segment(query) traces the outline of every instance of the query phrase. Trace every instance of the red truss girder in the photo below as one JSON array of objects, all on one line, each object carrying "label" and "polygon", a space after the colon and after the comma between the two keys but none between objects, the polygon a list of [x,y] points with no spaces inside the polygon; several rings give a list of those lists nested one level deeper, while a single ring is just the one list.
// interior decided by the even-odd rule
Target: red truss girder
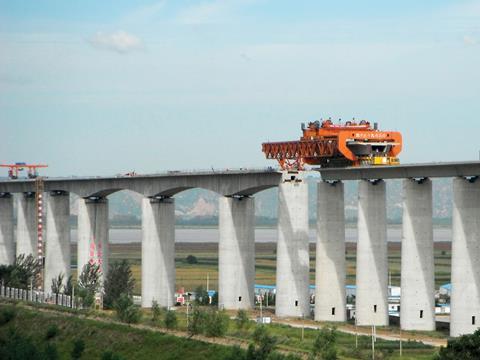
[{"label": "red truss girder", "polygon": [[283,142],[269,143],[265,143],[262,145],[263,149],[262,149],[268,159],[282,159],[295,160],[301,158],[331,157],[337,154],[337,141],[332,139],[333,140],[320,140],[298,141]]}]

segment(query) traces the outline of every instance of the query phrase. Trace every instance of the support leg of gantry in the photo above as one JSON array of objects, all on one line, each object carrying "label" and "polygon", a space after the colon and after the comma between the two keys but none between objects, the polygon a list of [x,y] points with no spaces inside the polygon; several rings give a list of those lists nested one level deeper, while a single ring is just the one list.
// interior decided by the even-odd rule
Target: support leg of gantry
[{"label": "support leg of gantry", "polygon": [[142,268],[142,307],[147,308],[151,308],[155,300],[159,306],[168,308],[175,305],[174,299],[175,295],[175,210],[174,199],[170,198],[144,198],[142,202]]},{"label": "support leg of gantry", "polygon": [[315,320],[320,321],[335,321],[342,322],[346,321],[346,292],[345,288],[346,282],[345,236],[344,193],[344,185],[340,182],[319,182],[318,189],[316,265]]},{"label": "support leg of gantry", "polygon": [[298,317],[309,316],[310,312],[309,291],[309,243],[308,202],[308,186],[301,173],[295,174],[285,172],[282,182],[279,186],[278,238],[277,246],[276,291],[276,315],[280,317]]},{"label": "support leg of gantry", "polygon": [[375,325],[380,326],[385,326],[389,324],[388,305],[388,269],[387,246],[386,205],[386,183],[382,180],[373,181],[361,180],[359,184],[358,210],[357,273],[356,314],[358,325],[365,326]]},{"label": "support leg of gantry", "polygon": [[432,218],[432,183],[430,179],[405,179],[403,185],[404,192],[403,209],[403,231],[401,253],[401,293],[400,320],[401,328],[405,330],[414,330],[431,331],[435,330],[435,300],[434,277],[433,231]]},{"label": "support leg of gantry", "polygon": [[255,256],[255,245],[254,222],[255,210],[254,199],[249,197],[220,197],[219,203],[219,307],[231,310],[242,309],[249,309],[254,307]]},{"label": "support leg of gantry", "polygon": [[475,178],[469,179],[458,178],[453,180],[452,249],[452,284],[451,303],[450,336],[455,337],[473,333],[480,328],[480,180]]}]

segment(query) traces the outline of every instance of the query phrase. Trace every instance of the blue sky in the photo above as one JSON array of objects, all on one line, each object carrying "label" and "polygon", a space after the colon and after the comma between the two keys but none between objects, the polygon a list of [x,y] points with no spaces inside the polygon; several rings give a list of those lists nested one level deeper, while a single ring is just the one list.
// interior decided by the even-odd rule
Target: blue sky
[{"label": "blue sky", "polygon": [[300,123],[327,117],[347,119],[353,117],[379,122],[382,129],[402,131],[406,150],[401,155],[402,162],[478,160],[480,145],[480,1],[303,1],[243,0],[219,1],[42,1],[0,0],[0,162],[28,161],[49,163],[48,175],[107,175],[134,170],[145,173],[169,169],[226,168],[268,165],[260,150],[260,144],[267,140],[292,140],[300,137]]}]

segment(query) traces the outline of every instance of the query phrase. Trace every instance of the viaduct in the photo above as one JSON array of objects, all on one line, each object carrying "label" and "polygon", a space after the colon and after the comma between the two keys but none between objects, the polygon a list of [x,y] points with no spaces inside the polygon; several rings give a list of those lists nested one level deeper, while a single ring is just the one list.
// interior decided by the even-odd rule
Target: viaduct
[{"label": "viaduct", "polygon": [[[274,186],[279,188],[276,315],[282,317],[298,317],[309,313],[308,187],[301,172],[251,171],[220,172],[176,173],[128,177],[45,178],[46,207],[45,288],[50,288],[51,280],[60,273],[70,276],[70,259],[69,192],[80,196],[78,212],[78,269],[93,259],[100,264],[104,275],[108,269],[108,195],[119,190],[130,190],[143,194],[142,209],[142,307],[150,307],[154,299],[162,306],[173,306],[175,287],[174,245],[175,237],[174,195],[190,188],[203,188],[219,193],[219,305],[227,309],[252,308],[254,303],[255,256],[254,237],[254,194]],[[344,181],[359,181],[358,198],[357,286],[356,313],[358,325],[388,325],[388,283],[386,197],[386,179],[403,179],[403,227],[401,265],[401,283],[402,289],[400,319],[401,328],[407,330],[435,330],[433,229],[432,222],[432,178],[453,177],[452,289],[450,330],[452,336],[473,333],[480,325],[480,179],[480,162],[461,162],[374,167],[320,169],[322,181],[318,185],[318,215],[317,224],[315,321],[346,321],[346,271],[345,248]],[[35,180],[0,180],[0,264],[12,264],[16,254],[37,254],[37,239],[35,193]],[[16,242],[14,238],[13,194],[17,194],[17,215]]]}]

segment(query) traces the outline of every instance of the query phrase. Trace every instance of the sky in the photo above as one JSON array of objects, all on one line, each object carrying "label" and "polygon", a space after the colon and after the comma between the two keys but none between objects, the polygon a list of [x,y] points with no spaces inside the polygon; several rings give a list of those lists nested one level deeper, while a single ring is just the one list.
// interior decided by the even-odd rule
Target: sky
[{"label": "sky", "polygon": [[322,118],[365,119],[379,123],[380,129],[401,131],[404,139],[404,149],[400,157],[402,163],[441,161],[478,160],[480,148],[480,1],[415,0],[391,1],[286,1],[282,0],[168,1],[85,0],[81,1],[47,0],[0,0],[0,163],[18,162],[47,163],[50,168],[42,173],[51,176],[88,175],[110,175],[132,171],[147,173],[168,170],[273,166],[260,152],[263,141],[294,140],[301,136],[300,124]]}]

